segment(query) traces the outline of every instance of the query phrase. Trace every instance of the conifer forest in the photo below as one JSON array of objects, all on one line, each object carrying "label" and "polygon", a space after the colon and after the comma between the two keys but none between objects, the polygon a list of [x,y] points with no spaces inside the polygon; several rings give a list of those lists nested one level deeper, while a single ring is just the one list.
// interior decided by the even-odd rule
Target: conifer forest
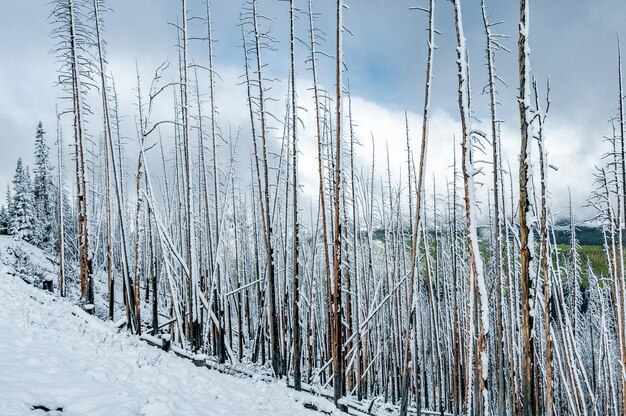
[{"label": "conifer forest", "polygon": [[[36,308],[65,309],[89,324],[87,335],[104,325],[108,330],[195,364],[204,371],[286,388],[270,407],[251,404],[251,414],[283,414],[454,415],[625,415],[626,409],[626,116],[620,39],[614,35],[605,41],[612,60],[600,63],[611,76],[593,81],[608,85],[611,111],[598,121],[611,135],[585,138],[604,153],[590,164],[582,157],[578,165],[594,171],[582,205],[561,189],[578,190],[581,184],[558,169],[565,147],[551,143],[551,111],[564,102],[551,92],[560,75],[534,72],[543,65],[534,55],[549,47],[550,39],[534,36],[536,0],[419,0],[386,4],[389,9],[402,8],[417,27],[409,72],[418,80],[405,87],[413,105],[393,126],[377,119],[395,140],[358,128],[368,120],[355,110],[367,84],[350,82],[354,67],[349,58],[352,39],[383,32],[395,22],[371,15],[372,32],[352,30],[350,17],[360,0],[238,0],[238,18],[226,35],[219,0],[170,0],[161,24],[172,53],[155,57],[151,50],[113,66],[114,48],[107,41],[129,4],[111,0],[50,0],[47,7],[47,43],[56,71],[50,88],[57,97],[44,124],[33,114],[25,153],[7,169],[6,193],[0,215],[0,281],[19,277],[48,296],[24,310],[32,323]],[[197,411],[148,407],[126,413],[107,407],[116,401],[101,399],[99,412],[65,403],[29,402],[32,411],[59,414],[236,414],[237,400],[220,391],[224,413],[211,406],[211,388],[207,387],[206,404]],[[452,104],[446,143],[431,132],[438,112],[430,103],[445,93]],[[227,43],[239,61],[233,75],[221,73],[219,43]],[[0,309],[0,332],[4,334],[19,312]],[[1,397],[0,404],[25,397],[17,387]],[[9,335],[0,337],[0,358],[8,349]],[[92,334],[93,358],[99,356],[98,337]],[[0,285],[0,292],[13,293],[15,282]],[[11,148],[13,139],[1,137],[0,144]],[[13,381],[0,378],[0,391]],[[188,385],[203,389],[195,377]],[[129,383],[141,384],[130,372]],[[497,14],[506,8],[506,22]],[[236,124],[227,114],[238,113]]]}]

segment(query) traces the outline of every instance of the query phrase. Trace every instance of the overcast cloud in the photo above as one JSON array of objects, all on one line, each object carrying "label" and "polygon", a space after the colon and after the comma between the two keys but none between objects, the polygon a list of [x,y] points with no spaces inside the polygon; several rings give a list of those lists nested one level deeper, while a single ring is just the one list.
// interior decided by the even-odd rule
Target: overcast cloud
[{"label": "overcast cloud", "polygon": [[[542,86],[550,76],[552,104],[546,129],[550,161],[560,169],[549,177],[556,211],[564,209],[569,185],[576,207],[582,206],[591,189],[593,168],[606,148],[601,139],[612,132],[608,120],[617,109],[617,64],[616,35],[621,33],[626,16],[626,3],[619,0],[531,0],[531,58],[533,71]],[[388,143],[394,175],[404,175],[404,110],[408,111],[415,149],[422,105],[426,43],[426,17],[420,12],[408,10],[412,6],[425,4],[420,0],[351,0],[344,21],[354,36],[347,35],[344,46],[358,135],[362,144],[357,154],[363,165],[370,166],[372,135],[379,156]],[[4,198],[4,190],[10,182],[17,158],[21,157],[31,165],[36,122],[43,121],[51,147],[55,139],[55,106],[62,91],[54,86],[57,64],[49,52],[51,48],[49,15],[52,7],[45,0],[0,1],[0,204]],[[126,134],[134,141],[135,61],[147,85],[156,66],[168,59],[174,68],[177,58],[175,29],[167,23],[180,19],[178,0],[109,0],[106,4],[114,10],[105,15],[109,62],[120,94]],[[450,174],[454,134],[459,135],[456,90],[455,44],[452,7],[448,1],[437,1],[438,50],[435,57],[429,170],[441,184]],[[218,83],[217,98],[222,130],[242,128],[239,157],[243,171],[248,172],[249,141],[245,134],[248,123],[244,87],[237,85],[243,72],[238,23],[241,0],[212,0],[216,66],[223,80]],[[503,120],[503,147],[511,165],[515,165],[519,148],[517,102],[516,54],[518,2],[511,0],[487,0],[491,21],[504,21],[496,30],[510,37],[502,42],[514,52],[496,55],[497,70],[509,87],[500,86],[500,116]],[[279,114],[287,87],[288,49],[288,3],[276,0],[258,0],[261,13],[275,19],[273,34],[278,39],[277,52],[265,52],[268,75],[279,80],[273,84],[272,96],[280,101],[275,110]],[[471,66],[474,114],[479,121],[488,118],[487,98],[480,94],[485,83],[484,42],[479,0],[464,0],[463,7]],[[306,194],[316,192],[312,113],[304,113],[302,183]],[[321,13],[318,23],[328,35],[322,50],[333,55],[333,1],[314,1],[314,8]],[[303,107],[310,107],[310,75],[304,64],[306,48],[299,47],[299,96]],[[321,58],[321,80],[325,87],[332,90],[332,61]],[[191,57],[203,65],[206,61],[206,44],[194,42]],[[191,13],[204,14],[203,0],[189,0]],[[168,97],[154,118],[170,118]],[[191,23],[192,35],[203,36],[204,27],[197,20]],[[91,133],[98,136],[99,119],[95,116],[90,119]],[[301,18],[297,27],[302,38],[306,37],[306,19]],[[385,159],[380,155],[377,163],[383,172]],[[579,216],[588,215],[589,210],[578,209]],[[136,156],[131,150],[127,156],[131,162]],[[305,0],[295,2],[306,8]]]}]

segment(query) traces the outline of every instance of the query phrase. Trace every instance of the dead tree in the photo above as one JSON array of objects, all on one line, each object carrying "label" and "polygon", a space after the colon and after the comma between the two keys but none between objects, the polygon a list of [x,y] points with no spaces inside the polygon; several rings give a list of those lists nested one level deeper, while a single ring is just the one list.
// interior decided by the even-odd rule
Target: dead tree
[{"label": "dead tree", "polygon": [[292,310],[293,344],[294,385],[297,391],[301,389],[301,363],[302,341],[300,322],[300,311],[299,306],[300,298],[299,277],[300,271],[299,248],[300,244],[299,239],[298,206],[298,142],[297,128],[298,118],[297,113],[296,90],[295,42],[296,38],[295,33],[295,15],[294,0],[290,0],[290,41],[291,63],[291,117],[292,149],[292,196],[293,202],[292,224],[293,228],[292,279]]},{"label": "dead tree", "polygon": [[192,349],[197,350],[201,343],[201,330],[199,316],[198,292],[199,286],[199,277],[197,269],[196,225],[193,195],[194,190],[193,183],[190,134],[189,97],[188,82],[189,78],[188,39],[188,33],[187,0],[181,0],[182,14],[182,26],[181,31],[182,35],[181,90],[181,107],[183,139],[183,172],[186,224],[186,237],[185,246],[187,254],[188,284],[188,303],[190,318]]},{"label": "dead tree", "polygon": [[55,107],[57,126],[57,143],[58,183],[58,215],[59,219],[58,236],[59,266],[59,284],[58,288],[60,296],[65,296],[65,248],[64,229],[65,223],[64,203],[63,166],[62,159],[63,161],[62,151],[63,141],[63,137],[58,108]]},{"label": "dead tree", "polygon": [[89,70],[91,63],[87,57],[86,46],[92,43],[84,26],[85,13],[74,0],[57,0],[54,5],[52,16],[56,25],[54,34],[59,40],[53,52],[57,54],[61,63],[59,79],[59,84],[63,86],[72,100],[73,130],[75,153],[77,226],[78,232],[78,254],[80,289],[81,302],[85,305],[93,303],[93,287],[91,277],[91,267],[89,255],[89,241],[87,208],[88,204],[85,168],[85,144],[84,117],[86,110],[84,101],[86,89],[85,80],[89,81]]},{"label": "dead tree", "polygon": [[[436,30],[434,26],[435,8],[435,0],[430,0],[429,7],[426,11],[429,18],[428,56],[426,70],[426,83],[425,88],[420,157],[418,172],[417,192],[415,214],[415,219],[413,223],[410,265],[410,277],[408,290],[407,313],[407,326],[405,331],[403,372],[400,411],[401,416],[407,415],[410,377],[411,373],[410,348],[411,335],[414,331],[415,307],[414,295],[415,289],[415,279],[417,264],[417,253],[420,236],[419,230],[424,188],[424,179],[428,134],[433,59],[435,47],[434,38]],[[418,415],[421,410],[418,405]]]},{"label": "dead tree", "polygon": [[551,325],[551,311],[552,303],[550,266],[548,241],[547,210],[547,158],[545,149],[543,128],[546,115],[549,110],[549,83],[548,86],[548,103],[544,113],[540,112],[539,100],[537,90],[536,81],[533,79],[533,87],[535,99],[535,108],[538,113],[538,125],[537,136],[540,166],[540,180],[541,184],[540,191],[541,215],[540,220],[540,236],[541,240],[540,249],[541,256],[540,260],[543,277],[544,328],[545,346],[545,405],[544,414],[547,416],[552,416],[553,412],[553,387],[552,354]]},{"label": "dead tree", "polygon": [[[267,309],[267,316],[262,312],[258,322],[253,361],[257,358],[259,344],[264,352],[265,344],[260,336],[263,331],[263,320],[267,317],[270,334],[270,355],[275,376],[282,376],[284,372],[284,365],[280,347],[280,340],[278,330],[278,320],[276,310],[276,295],[275,272],[270,205],[269,167],[267,156],[267,136],[268,132],[267,119],[265,80],[263,76],[261,50],[268,40],[266,34],[261,32],[259,26],[256,0],[253,0],[247,4],[245,21],[242,17],[242,36],[243,40],[248,104],[251,122],[257,186],[261,220],[262,224],[265,259],[266,284],[260,294],[259,307],[263,310]],[[252,49],[255,55],[256,68],[253,69],[257,79],[253,80],[250,75],[249,55],[244,24],[252,26],[250,32],[254,39]],[[259,115],[260,130],[256,128],[255,113]],[[254,96],[252,92],[252,86],[257,88],[258,96]],[[254,102],[258,103],[258,111],[255,111]],[[259,152],[258,135],[261,140]]]},{"label": "dead tree", "polygon": [[103,117],[104,144],[105,160],[105,176],[104,180],[105,192],[105,207],[106,216],[105,220],[106,236],[106,263],[109,299],[109,319],[114,321],[114,286],[112,240],[112,226],[110,184],[110,169],[109,150],[111,130],[108,100],[108,90],[105,72],[105,62],[103,46],[103,41],[101,37],[101,28],[102,24],[101,13],[101,9],[103,6],[103,0],[93,0],[94,23],[96,31],[96,44],[98,51],[98,66],[100,78],[100,89],[102,101]]},{"label": "dead tree", "polygon": [[341,251],[341,233],[342,227],[340,213],[341,185],[341,162],[342,88],[342,60],[343,0],[337,0],[336,24],[336,127],[334,171],[334,187],[333,206],[334,210],[333,233],[333,377],[334,399],[336,405],[343,394],[344,384],[344,378],[342,338],[342,314]]},{"label": "dead tree", "polygon": [[[475,189],[475,175],[479,172],[474,168],[473,153],[473,144],[475,132],[471,130],[471,121],[468,72],[469,66],[464,34],[460,0],[453,0],[455,11],[455,19],[457,46],[458,91],[458,101],[461,120],[462,136],[462,173],[464,181],[466,233],[467,242],[469,275],[468,296],[468,333],[471,338],[477,334],[475,353],[474,342],[470,339],[468,347],[467,362],[476,361],[476,384],[478,397],[473,400],[473,383],[472,366],[468,365],[467,372],[465,413],[471,414],[475,411],[480,414],[486,414],[490,413],[488,379],[489,356],[486,340],[486,336],[489,330],[488,298],[486,289],[482,259],[478,246]],[[479,322],[474,323],[475,315],[480,317]]]},{"label": "dead tree", "polygon": [[[314,14],[312,10],[312,1],[310,0],[308,6],[309,27],[310,61],[313,80],[313,86],[316,124],[317,154],[318,165],[319,193],[322,233],[322,239],[324,254],[324,268],[326,279],[326,291],[328,304],[332,304],[332,298],[330,282],[331,280],[328,227],[326,201],[324,181],[323,142],[323,132],[322,128],[323,120],[320,95],[320,89],[318,84],[317,65],[317,53],[318,39],[314,25]],[[332,355],[332,313],[329,307],[328,312],[327,323],[328,355]]]},{"label": "dead tree", "polygon": [[[619,36],[617,40],[618,54],[618,75],[619,107],[619,130],[621,177],[622,202],[623,218],[619,218],[622,224],[626,224],[626,141],[623,80],[621,48]],[[622,371],[620,372],[621,376],[618,383],[622,401],[621,405],[623,411],[626,411],[626,330],[626,315],[624,303],[624,280],[623,261],[619,260],[618,265],[623,275],[618,279],[619,293],[616,297],[616,302],[620,302],[617,312],[618,343],[621,355]],[[623,259],[621,233],[621,224],[619,227],[619,237],[620,259]]]},{"label": "dead tree", "polygon": [[533,230],[534,220],[530,197],[531,169],[532,119],[530,105],[530,89],[529,84],[530,64],[529,59],[530,51],[527,38],[529,31],[529,8],[527,0],[520,0],[520,15],[518,49],[519,75],[519,98],[518,98],[520,118],[521,145],[519,165],[519,188],[520,196],[519,223],[521,259],[521,297],[522,319],[522,349],[523,355],[522,378],[522,411],[525,416],[530,416],[537,413],[538,395],[534,378],[535,360],[535,341],[531,334],[534,328],[535,302],[533,298],[535,275],[534,257],[533,253],[534,245]]},{"label": "dead tree", "polygon": [[506,410],[504,387],[503,322],[502,257],[502,249],[501,242],[502,234],[500,212],[500,150],[499,123],[497,115],[496,85],[497,77],[495,72],[494,57],[496,50],[506,50],[497,40],[490,30],[495,25],[489,22],[484,0],[481,0],[483,22],[486,39],[486,52],[488,75],[488,89],[491,120],[492,157],[493,169],[493,181],[494,221],[493,225],[494,245],[494,258],[496,309],[495,342],[496,352],[495,357],[497,414],[501,416],[505,414]]},{"label": "dead tree", "polygon": [[[219,222],[220,224],[218,176],[217,159],[217,111],[215,101],[215,74],[213,60],[213,39],[211,13],[209,0],[206,1],[208,58],[209,86],[211,133],[212,162],[211,160],[213,184],[214,219],[215,229],[212,236],[209,240],[217,247],[220,241]],[[219,254],[210,246],[209,260],[212,260],[210,271],[211,276],[217,275],[216,282],[209,282],[214,287],[213,294],[215,298],[215,310],[217,314],[218,322],[215,326],[216,332],[216,352],[221,363],[225,362],[226,356],[224,336],[224,332],[223,311],[220,267],[217,259]],[[208,204],[205,204],[207,219],[208,233],[211,234],[210,225]],[[200,154],[204,154],[204,149],[202,149]],[[206,192],[206,176],[205,178],[205,190]],[[208,199],[208,197],[205,192],[205,198]],[[210,290],[207,285],[206,291]]]},{"label": "dead tree", "polygon": [[136,197],[135,220],[134,224],[135,232],[135,258],[134,281],[134,298],[135,314],[139,324],[136,330],[136,334],[141,334],[141,310],[140,306],[141,302],[140,293],[140,244],[141,236],[140,215],[142,203],[142,188],[141,184],[144,166],[143,151],[145,140],[145,129],[147,122],[144,118],[140,79],[138,68],[137,70],[137,96],[140,128],[139,129],[139,136],[140,151],[137,163],[136,184]]}]

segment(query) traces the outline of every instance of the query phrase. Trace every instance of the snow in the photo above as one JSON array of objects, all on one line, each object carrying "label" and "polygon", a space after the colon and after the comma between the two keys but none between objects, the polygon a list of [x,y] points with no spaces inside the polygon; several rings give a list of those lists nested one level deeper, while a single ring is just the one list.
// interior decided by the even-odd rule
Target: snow
[{"label": "snow", "polygon": [[[340,412],[326,400],[288,389],[283,380],[270,383],[247,378],[238,378],[195,366],[192,362],[150,346],[136,337],[119,332],[113,323],[105,322],[91,316],[69,301],[37,288],[18,277],[7,259],[6,248],[18,244],[6,237],[0,235],[0,291],[2,298],[0,305],[0,332],[3,336],[0,346],[0,415],[13,416],[29,414],[70,416],[81,415],[146,415],[157,416],[180,415],[313,415],[318,414],[305,408],[304,403],[314,404],[326,412]],[[44,406],[51,411],[33,410],[33,406]]]}]

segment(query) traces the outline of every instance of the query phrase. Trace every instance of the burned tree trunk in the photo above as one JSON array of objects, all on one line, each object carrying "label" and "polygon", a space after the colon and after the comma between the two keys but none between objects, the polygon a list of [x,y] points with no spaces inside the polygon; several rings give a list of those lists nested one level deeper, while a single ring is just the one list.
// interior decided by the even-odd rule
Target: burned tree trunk
[{"label": "burned tree trunk", "polygon": [[337,0],[336,43],[336,127],[334,171],[334,185],[333,206],[334,210],[333,235],[333,377],[334,399],[336,405],[343,394],[344,384],[344,361],[342,341],[342,294],[341,271],[341,233],[342,227],[340,213],[341,187],[341,161],[342,91],[342,62],[343,0]]},{"label": "burned tree trunk", "polygon": [[295,20],[294,11],[294,0],[290,0],[290,39],[291,61],[291,106],[292,142],[292,187],[293,209],[292,220],[293,230],[292,289],[292,310],[294,385],[297,391],[301,389],[301,365],[302,339],[300,321],[300,310],[299,306],[300,298],[299,277],[300,272],[299,267],[299,246],[298,199],[298,164],[297,125],[298,121],[296,97],[296,78],[295,55],[295,31],[294,26]]},{"label": "burned tree trunk", "polygon": [[522,411],[525,416],[532,416],[536,411],[538,393],[536,389],[534,372],[535,366],[535,340],[531,335],[534,325],[535,306],[533,295],[534,276],[533,253],[534,240],[532,230],[534,221],[529,194],[531,179],[530,165],[531,155],[531,126],[529,77],[530,71],[529,54],[530,54],[527,37],[529,32],[528,18],[529,8],[526,0],[520,0],[520,15],[518,49],[519,71],[519,102],[521,145],[519,165],[519,189],[520,195],[519,224],[521,249],[521,272],[522,344],[523,359],[522,372]]}]

